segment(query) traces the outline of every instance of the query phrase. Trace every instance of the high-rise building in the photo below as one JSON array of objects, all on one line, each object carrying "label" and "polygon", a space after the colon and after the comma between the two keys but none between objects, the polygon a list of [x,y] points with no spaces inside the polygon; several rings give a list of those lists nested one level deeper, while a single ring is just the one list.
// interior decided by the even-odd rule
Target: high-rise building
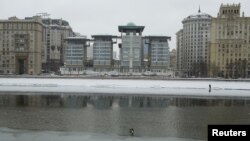
[{"label": "high-rise building", "polygon": [[0,20],[0,73],[7,74],[40,74],[42,65],[43,35],[43,31],[44,27],[41,19],[39,16],[35,16],[27,19],[19,19],[16,17],[12,17],[7,20]]},{"label": "high-rise building", "polygon": [[72,29],[67,21],[60,19],[43,18],[42,21],[42,23],[46,26],[45,35],[46,44],[45,45],[45,55],[46,53],[45,59],[43,62],[43,70],[46,71],[51,71],[56,72],[59,70],[60,66],[63,66],[64,58],[64,47],[65,49],[64,39],[68,37],[72,37],[74,34],[72,30]]},{"label": "high-rise building", "polygon": [[207,76],[207,68],[209,60],[208,55],[208,49],[210,37],[210,31],[211,21],[212,17],[206,13],[202,13],[199,8],[198,14],[191,15],[186,18],[182,21],[183,25],[183,30],[179,31],[176,35],[177,35],[177,52],[178,70],[181,70],[184,75],[187,76],[199,76],[197,77]]},{"label": "high-rise building", "polygon": [[210,76],[213,77],[217,77],[217,76],[229,78],[234,78],[245,77],[250,75],[250,17],[245,17],[243,12],[241,17],[240,8],[240,4],[231,4],[223,5],[222,3],[217,17],[212,19],[211,37],[210,54]]},{"label": "high-rise building", "polygon": [[121,26],[118,27],[119,32],[121,32],[122,44],[120,50],[120,71],[123,72],[141,72],[143,68],[143,48],[142,37],[142,33],[144,29],[144,26],[137,26],[133,23],[128,23],[127,25]]},{"label": "high-rise building", "polygon": [[169,68],[169,63],[170,65],[169,58],[170,60],[169,51],[169,47],[168,40],[172,39],[170,38],[172,37],[164,36],[146,36],[145,39],[149,39],[144,41],[148,41],[148,51],[149,49],[148,58],[148,70],[149,68],[151,72],[155,72],[166,73]]},{"label": "high-rise building", "polygon": [[89,45],[88,43],[89,41],[90,40],[85,37],[69,37],[65,38],[66,43],[65,56],[65,61],[64,66],[60,68],[60,70],[61,74],[82,74],[85,68],[85,66],[87,59],[87,48]]},{"label": "high-rise building", "polygon": [[92,35],[92,38],[94,38],[93,51],[93,69],[96,71],[111,71],[113,66],[113,44],[117,42],[115,42],[112,40],[117,38],[116,36],[108,35]]}]

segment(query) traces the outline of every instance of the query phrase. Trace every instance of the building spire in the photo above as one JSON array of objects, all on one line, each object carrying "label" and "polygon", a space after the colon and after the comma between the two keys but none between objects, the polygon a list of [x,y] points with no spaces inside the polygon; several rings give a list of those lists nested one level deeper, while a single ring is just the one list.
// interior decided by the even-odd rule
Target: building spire
[{"label": "building spire", "polygon": [[200,13],[201,12],[200,8],[200,4],[199,7],[198,13]]}]

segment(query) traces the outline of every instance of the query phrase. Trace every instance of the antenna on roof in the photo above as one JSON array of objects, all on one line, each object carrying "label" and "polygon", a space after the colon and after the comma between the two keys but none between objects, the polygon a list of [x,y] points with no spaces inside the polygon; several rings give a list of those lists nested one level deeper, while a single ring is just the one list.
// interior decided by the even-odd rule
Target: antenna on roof
[{"label": "antenna on roof", "polygon": [[201,12],[200,8],[200,4],[199,7],[198,13],[200,13]]},{"label": "antenna on roof", "polygon": [[43,18],[50,18],[50,14],[46,13],[37,13],[37,16],[41,16]]}]

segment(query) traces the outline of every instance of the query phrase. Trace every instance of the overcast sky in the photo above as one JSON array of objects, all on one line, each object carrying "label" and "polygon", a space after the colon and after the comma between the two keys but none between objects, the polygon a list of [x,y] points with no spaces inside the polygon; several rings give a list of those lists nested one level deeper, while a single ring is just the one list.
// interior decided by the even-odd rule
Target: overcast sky
[{"label": "overcast sky", "polygon": [[146,27],[142,35],[160,35],[171,36],[170,48],[175,48],[176,44],[176,32],[182,28],[182,20],[189,15],[197,13],[200,4],[201,11],[209,14],[214,17],[217,15],[221,3],[241,3],[241,11],[245,11],[245,16],[250,16],[250,0],[0,0],[0,19],[7,19],[8,17],[15,16],[22,18],[35,15],[38,13],[45,12],[51,14],[50,18],[61,18],[68,21],[75,32],[79,32],[83,35],[87,35],[89,39],[92,34],[109,34],[120,35],[118,31],[118,25],[124,25],[129,22],[133,22],[137,25],[142,25]]}]

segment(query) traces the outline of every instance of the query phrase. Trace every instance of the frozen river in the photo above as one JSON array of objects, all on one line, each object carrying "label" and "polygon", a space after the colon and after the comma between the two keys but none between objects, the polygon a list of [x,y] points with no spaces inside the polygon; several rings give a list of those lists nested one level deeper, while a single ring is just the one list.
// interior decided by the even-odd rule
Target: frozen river
[{"label": "frozen river", "polygon": [[[200,97],[205,96],[217,96],[250,97],[250,82],[216,81],[181,81],[171,80],[167,81],[161,80],[113,80],[91,79],[56,79],[16,78],[0,78],[0,91],[5,92],[22,92],[26,93],[31,92],[40,92],[61,93],[84,94],[105,94],[132,95],[163,95],[196,96]],[[209,92],[209,83],[211,86],[211,92]]]},{"label": "frozen river", "polygon": [[[207,140],[207,124],[250,124],[250,98],[249,83],[245,82],[190,81],[160,81],[138,80],[83,80],[79,79],[75,80],[71,79],[9,79],[5,78],[0,80],[0,140],[9,141],[69,141],[79,141],[88,140],[92,141],[109,140],[148,141],[152,140],[167,141],[186,141]],[[135,136],[131,137],[128,132],[129,128],[135,128]],[[208,85],[212,84],[212,89],[209,93]]]}]

